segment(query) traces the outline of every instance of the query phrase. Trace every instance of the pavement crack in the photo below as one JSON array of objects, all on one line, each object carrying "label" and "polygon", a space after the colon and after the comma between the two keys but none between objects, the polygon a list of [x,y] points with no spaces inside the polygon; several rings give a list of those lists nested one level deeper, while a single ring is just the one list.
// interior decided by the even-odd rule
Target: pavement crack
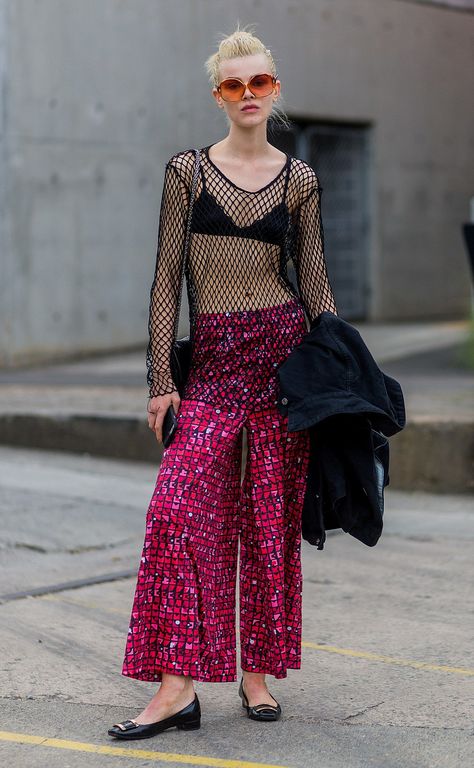
[{"label": "pavement crack", "polygon": [[357,717],[364,714],[369,711],[376,708],[382,704],[386,702],[384,700],[371,705],[370,705],[355,713],[343,718],[342,719],[343,722]]},{"label": "pavement crack", "polygon": [[83,552],[92,551],[111,549],[115,548],[133,541],[133,537],[129,537],[113,542],[100,544],[96,545],[81,545],[74,547],[65,549],[66,552],[72,554],[78,554]]},{"label": "pavement crack", "polygon": [[24,549],[41,553],[42,554],[80,554],[93,551],[102,551],[116,548],[129,543],[134,540],[132,536],[112,542],[107,542],[98,544],[82,545],[78,545],[71,547],[47,547],[27,542],[17,541],[7,544],[6,548],[15,549]]},{"label": "pavement crack", "polygon": [[6,546],[12,549],[25,549],[46,554],[50,551],[48,548],[26,542],[14,542]]}]

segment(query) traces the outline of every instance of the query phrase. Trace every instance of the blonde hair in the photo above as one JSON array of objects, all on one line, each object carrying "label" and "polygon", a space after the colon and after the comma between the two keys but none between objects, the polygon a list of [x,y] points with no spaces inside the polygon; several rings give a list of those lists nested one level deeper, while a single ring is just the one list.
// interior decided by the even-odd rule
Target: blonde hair
[{"label": "blonde hair", "polygon": [[[219,66],[221,61],[243,56],[263,53],[267,58],[271,73],[276,77],[277,73],[276,64],[272,53],[256,35],[246,29],[249,25],[241,27],[238,21],[237,26],[233,32],[229,35],[224,34],[219,43],[217,51],[207,58],[205,65],[211,87],[216,88],[219,82]],[[284,129],[289,129],[291,124],[281,104],[282,98],[280,93],[277,102],[273,102],[272,111],[269,117],[269,125],[274,122]]]}]

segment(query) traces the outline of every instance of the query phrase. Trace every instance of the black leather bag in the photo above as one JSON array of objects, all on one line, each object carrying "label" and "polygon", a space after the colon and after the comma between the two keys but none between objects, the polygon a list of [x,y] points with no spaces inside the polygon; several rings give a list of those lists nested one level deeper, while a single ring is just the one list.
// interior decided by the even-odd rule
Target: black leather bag
[{"label": "black leather bag", "polygon": [[171,374],[174,381],[181,398],[182,397],[190,369],[192,354],[192,346],[190,336],[186,336],[174,341],[172,346],[170,362]]},{"label": "black leather bag", "polygon": [[[182,397],[187,379],[188,379],[192,355],[192,343],[189,335],[174,341],[172,346],[170,360],[170,369],[173,380],[181,397]],[[200,163],[200,149],[194,149],[196,158],[190,198],[185,245],[182,270],[184,276],[189,251],[192,213],[196,190]]]}]

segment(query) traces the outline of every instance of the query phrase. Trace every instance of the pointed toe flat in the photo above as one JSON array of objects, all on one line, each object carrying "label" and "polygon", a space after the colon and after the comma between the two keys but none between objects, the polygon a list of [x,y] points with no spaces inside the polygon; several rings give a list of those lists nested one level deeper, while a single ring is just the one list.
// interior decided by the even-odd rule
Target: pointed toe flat
[{"label": "pointed toe flat", "polygon": [[200,702],[196,693],[194,701],[175,714],[156,722],[143,724],[138,723],[132,719],[125,720],[115,724],[108,730],[108,734],[119,739],[139,739],[151,737],[169,728],[176,727],[182,730],[194,730],[200,728],[201,715]]},{"label": "pointed toe flat", "polygon": [[247,715],[250,719],[261,721],[275,721],[279,719],[281,715],[281,708],[278,702],[276,706],[265,703],[250,706],[247,697],[243,688],[243,679],[242,677],[239,688],[239,695],[242,701],[242,707],[246,709]]}]

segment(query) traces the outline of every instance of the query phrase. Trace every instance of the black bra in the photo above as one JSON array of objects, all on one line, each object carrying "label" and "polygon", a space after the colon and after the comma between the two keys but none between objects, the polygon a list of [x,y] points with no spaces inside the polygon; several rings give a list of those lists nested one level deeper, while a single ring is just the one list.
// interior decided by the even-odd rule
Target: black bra
[{"label": "black bra", "polygon": [[[237,225],[217,201],[215,197],[207,190],[204,175],[201,167],[202,189],[200,195],[194,200],[193,212],[191,222],[191,232],[196,233],[214,235],[227,235],[254,239],[264,242],[281,245],[287,231],[290,218],[290,214],[286,205],[283,201],[270,210],[261,218],[245,226]],[[288,180],[288,170],[285,185],[285,194]]]}]

